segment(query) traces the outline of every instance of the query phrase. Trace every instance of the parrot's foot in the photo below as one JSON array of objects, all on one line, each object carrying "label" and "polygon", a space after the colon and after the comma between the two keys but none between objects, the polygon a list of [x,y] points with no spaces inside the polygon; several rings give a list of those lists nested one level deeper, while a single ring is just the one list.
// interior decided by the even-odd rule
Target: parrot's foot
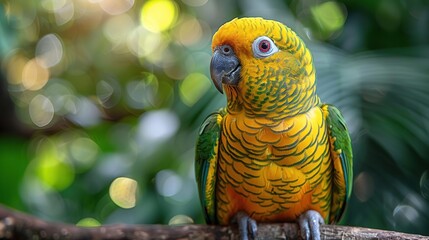
[{"label": "parrot's foot", "polygon": [[234,224],[236,222],[238,225],[240,235],[240,239],[243,240],[248,240],[250,236],[250,239],[255,239],[257,230],[257,224],[255,220],[251,218],[245,213],[240,211],[234,216],[233,220]]},{"label": "parrot's foot", "polygon": [[321,239],[320,232],[320,225],[324,224],[324,220],[320,214],[317,211],[313,210],[308,210],[301,215],[299,216],[298,221],[302,238],[308,240],[319,240]]}]

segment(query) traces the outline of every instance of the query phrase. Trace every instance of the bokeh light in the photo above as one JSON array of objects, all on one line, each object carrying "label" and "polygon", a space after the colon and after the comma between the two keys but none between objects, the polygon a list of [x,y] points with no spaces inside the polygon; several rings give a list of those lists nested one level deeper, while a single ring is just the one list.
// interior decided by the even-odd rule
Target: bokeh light
[{"label": "bokeh light", "polygon": [[73,182],[75,177],[75,172],[73,167],[70,163],[66,161],[64,153],[59,151],[57,147],[54,142],[50,139],[44,138],[38,144],[37,156],[35,160],[35,168],[36,174],[41,182],[47,187],[57,190],[63,190],[70,186]]},{"label": "bokeh light", "polygon": [[177,194],[181,191],[183,183],[182,179],[175,173],[173,171],[169,170],[162,170],[156,174],[155,180],[156,188],[158,192],[161,196],[167,197],[171,197]]},{"label": "bokeh light", "polygon": [[131,32],[132,32],[135,27],[134,21],[132,19],[128,14],[122,14],[111,18],[107,20],[103,27],[103,32],[107,39],[115,46],[122,43],[126,43],[126,41],[130,33]]},{"label": "bokeh light", "polygon": [[77,111],[75,101],[76,103],[77,99],[75,95],[75,91],[72,85],[68,82],[63,79],[52,78],[45,87],[43,92],[46,97],[50,100],[54,108],[55,114],[56,115],[64,116],[70,113],[74,113]]},{"label": "bokeh light", "polygon": [[75,100],[69,108],[71,110],[70,114],[67,115],[68,119],[69,119],[79,125],[84,126],[92,126],[100,122],[101,114],[100,110],[97,107],[92,101],[86,98],[82,97],[83,98],[75,99]]},{"label": "bokeh light", "polygon": [[40,39],[36,46],[36,53],[35,51],[36,59],[37,63],[42,66],[46,68],[48,68],[52,67],[56,65],[61,61],[63,54],[63,47],[61,42],[59,38],[54,34],[48,34]]},{"label": "bokeh light", "polygon": [[36,59],[30,59],[25,65],[22,72],[22,84],[25,89],[32,90],[38,90],[45,86],[49,79],[50,74],[48,69],[44,66],[40,64],[39,63]]},{"label": "bokeh light", "polygon": [[[66,3],[60,7],[55,9],[54,12],[56,24],[61,26],[67,23],[73,19],[75,12],[75,6],[73,1],[69,0]],[[53,0],[53,2],[57,2],[54,0]]]},{"label": "bokeh light", "polygon": [[358,199],[363,202],[367,201],[371,198],[374,193],[375,189],[374,188],[374,182],[373,178],[370,173],[366,172],[362,172],[356,176],[354,182],[353,189],[354,187],[354,193],[357,198]]},{"label": "bokeh light", "polygon": [[107,79],[99,81],[96,86],[96,93],[100,104],[105,108],[111,108],[117,105],[119,102],[122,96],[122,90],[120,85],[115,79],[109,78],[111,79]]},{"label": "bokeh light", "polygon": [[200,41],[203,36],[203,31],[202,27],[200,23],[197,19],[193,18],[189,18],[185,20],[184,20],[181,25],[177,28],[177,32],[176,33],[177,37],[180,42],[181,43],[186,46],[191,46],[199,41]]},{"label": "bokeh light", "polygon": [[138,127],[138,142],[143,145],[149,143],[157,142],[169,139],[171,137],[175,134],[178,129],[179,125],[179,121],[176,115],[170,111],[162,110],[157,111],[152,111],[147,113],[141,117]]},{"label": "bokeh light", "polygon": [[420,181],[420,190],[421,194],[425,199],[429,199],[429,170],[425,170],[421,176]]},{"label": "bokeh light", "polygon": [[141,24],[147,29],[155,33],[164,31],[172,27],[175,23],[178,16],[178,8],[177,4],[173,1],[169,0],[147,0],[144,4],[141,10]]},{"label": "bokeh light", "polygon": [[199,73],[192,73],[189,75],[181,82],[180,87],[180,96],[182,100],[186,105],[191,106],[195,104],[207,91],[210,87],[211,85],[210,81],[206,75]]},{"label": "bokeh light", "polygon": [[97,227],[101,225],[101,223],[94,218],[84,218],[80,220],[76,223],[76,226],[81,227]]},{"label": "bokeh light", "polygon": [[[37,12],[37,3],[35,2],[26,2],[26,4],[14,4],[10,4],[13,3],[13,2],[9,2],[11,3],[5,5],[8,14],[13,15],[20,15],[20,17],[17,21],[15,27],[22,30],[23,29],[32,29],[30,28],[36,18]],[[15,3],[19,2],[18,1],[14,1],[14,2]]]},{"label": "bokeh light", "polygon": [[77,168],[81,170],[86,170],[90,168],[95,162],[96,161],[99,150],[98,146],[95,142],[88,138],[80,137],[81,138],[76,138],[71,141],[69,148],[70,154]]},{"label": "bokeh light", "polygon": [[181,225],[192,224],[194,223],[193,219],[186,215],[176,215],[169,220],[168,225]]},{"label": "bokeh light", "polygon": [[133,7],[134,3],[134,0],[100,0],[99,3],[100,7],[106,12],[109,14],[114,15],[118,15],[126,12]]},{"label": "bokeh light", "polygon": [[65,6],[68,1],[66,0],[42,0],[41,2],[41,6],[47,10],[53,12],[58,11],[56,10],[60,9]]},{"label": "bokeh light", "polygon": [[141,80],[130,81],[126,86],[127,96],[127,102],[129,106],[133,108],[140,109],[150,108],[158,106],[158,99],[157,95],[159,88],[159,82],[155,74],[149,73],[143,73],[143,76]]},{"label": "bokeh light", "polygon": [[136,183],[138,182],[133,179],[125,177],[117,177],[111,184],[109,190],[109,195],[112,201],[117,205],[122,208],[128,209],[131,208],[135,207],[135,206],[137,199],[137,190],[138,184]]},{"label": "bokeh light", "polygon": [[162,53],[163,49],[165,48],[165,44],[163,43],[161,34],[152,32],[143,27],[137,27],[134,31],[130,33],[127,43],[128,43],[128,47],[132,53],[136,56],[141,57],[148,57],[148,56]]},{"label": "bokeh light", "polygon": [[392,214],[395,226],[401,231],[404,231],[400,229],[404,229],[407,225],[411,225],[417,221],[418,221],[419,217],[419,213],[413,206],[404,204],[400,204],[395,207]]},{"label": "bokeh light", "polygon": [[334,33],[339,30],[344,26],[347,17],[347,13],[345,7],[338,2],[334,1],[328,1],[319,4],[311,8],[311,12],[315,22],[318,26],[323,37],[326,38],[330,37]]},{"label": "bokeh light", "polygon": [[190,6],[197,7],[205,5],[208,1],[209,0],[183,0],[181,1]]},{"label": "bokeh light", "polygon": [[36,126],[40,127],[44,127],[49,124],[52,120],[54,116],[54,107],[52,103],[48,98],[43,95],[38,94],[31,101],[29,105],[29,114],[32,121]]},{"label": "bokeh light", "polygon": [[22,85],[23,73],[24,68],[29,60],[28,58],[17,52],[14,53],[10,53],[12,54],[6,59],[5,66],[4,68],[6,69],[8,83],[14,85]]}]

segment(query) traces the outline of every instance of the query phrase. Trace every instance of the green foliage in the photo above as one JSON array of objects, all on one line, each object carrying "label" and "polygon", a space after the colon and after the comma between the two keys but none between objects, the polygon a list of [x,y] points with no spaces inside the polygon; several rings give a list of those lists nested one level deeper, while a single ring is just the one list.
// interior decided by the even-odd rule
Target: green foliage
[{"label": "green foliage", "polygon": [[17,209],[25,210],[25,207],[21,198],[20,197],[20,187],[22,183],[26,166],[28,165],[29,161],[26,150],[28,146],[28,142],[22,139],[14,137],[9,137],[8,139],[0,138],[0,172],[4,180],[0,182],[0,192],[4,194],[0,194],[0,202],[8,205]]},{"label": "green foliage", "polygon": [[46,219],[87,225],[115,223],[173,223],[186,221],[204,222],[197,194],[193,163],[198,127],[209,114],[225,104],[224,96],[219,95],[209,80],[210,43],[212,35],[222,23],[239,16],[260,16],[284,22],[302,37],[313,54],[317,72],[318,92],[322,100],[339,108],[343,114],[351,134],[354,158],[354,188],[344,224],[429,234],[429,103],[429,20],[429,5],[423,1],[384,0],[380,1],[236,1],[181,0],[117,1],[101,0],[3,1],[0,7],[0,71],[3,76],[0,86],[0,105],[4,112],[0,124],[0,174],[3,180],[0,184],[0,202]]}]

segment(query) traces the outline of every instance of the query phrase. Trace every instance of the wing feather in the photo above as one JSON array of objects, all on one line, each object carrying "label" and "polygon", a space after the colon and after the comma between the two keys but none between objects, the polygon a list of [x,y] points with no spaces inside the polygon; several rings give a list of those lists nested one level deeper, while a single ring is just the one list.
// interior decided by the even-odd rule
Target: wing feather
[{"label": "wing feather", "polygon": [[195,171],[199,194],[201,204],[204,210],[205,221],[209,224],[217,224],[215,193],[216,188],[218,155],[219,140],[221,129],[221,123],[225,112],[221,108],[221,110],[208,116],[200,127],[199,134],[196,146],[195,165]]},{"label": "wing feather", "polygon": [[343,117],[338,109],[331,105],[323,105],[322,108],[326,115],[326,119],[328,127],[328,134],[329,138],[331,155],[333,162],[334,171],[333,188],[333,193],[331,207],[330,222],[334,223],[339,221],[343,215],[348,200],[351,194],[353,178],[353,171],[351,139]]}]

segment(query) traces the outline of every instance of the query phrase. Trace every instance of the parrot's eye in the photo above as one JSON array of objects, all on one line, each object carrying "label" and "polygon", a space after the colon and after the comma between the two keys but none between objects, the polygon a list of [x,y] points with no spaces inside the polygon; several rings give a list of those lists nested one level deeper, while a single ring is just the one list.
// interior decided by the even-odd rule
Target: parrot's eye
[{"label": "parrot's eye", "polygon": [[259,46],[258,46],[260,51],[265,53],[269,51],[271,47],[271,45],[269,41],[267,40],[263,40],[259,42]]},{"label": "parrot's eye", "polygon": [[262,58],[267,57],[279,51],[279,50],[273,41],[269,38],[265,36],[261,36],[256,39],[255,40],[252,45],[252,47],[253,53],[256,58]]}]

